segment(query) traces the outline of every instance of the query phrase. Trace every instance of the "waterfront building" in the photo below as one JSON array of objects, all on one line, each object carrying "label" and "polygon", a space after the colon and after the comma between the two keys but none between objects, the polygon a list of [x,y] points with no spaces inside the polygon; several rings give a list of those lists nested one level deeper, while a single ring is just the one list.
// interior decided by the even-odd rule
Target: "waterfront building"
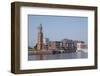
[{"label": "waterfront building", "polygon": [[48,50],[49,38],[44,38],[44,50]]},{"label": "waterfront building", "polygon": [[84,51],[82,50],[87,49],[87,45],[84,43],[86,42],[80,41],[78,42],[77,43],[77,51]]},{"label": "waterfront building", "polygon": [[50,41],[48,45],[48,49],[51,50],[60,50],[61,48],[61,42],[59,41]]},{"label": "waterfront building", "polygon": [[65,50],[69,49],[70,50],[75,48],[74,41],[69,39],[63,39],[62,42],[62,46]]},{"label": "waterfront building", "polygon": [[38,28],[37,41],[37,42],[33,49],[37,51],[58,51],[71,52],[76,52],[76,50],[82,50],[82,49],[87,47],[88,46],[84,43],[86,42],[81,41],[68,39],[64,39],[60,41],[53,41],[51,40],[50,42],[49,38],[45,38],[43,37],[44,33],[43,35],[43,28],[41,23]]}]

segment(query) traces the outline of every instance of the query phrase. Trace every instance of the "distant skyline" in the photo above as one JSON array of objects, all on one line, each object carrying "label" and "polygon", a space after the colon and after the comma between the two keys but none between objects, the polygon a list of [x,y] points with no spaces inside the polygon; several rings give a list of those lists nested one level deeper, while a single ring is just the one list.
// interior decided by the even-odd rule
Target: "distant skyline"
[{"label": "distant skyline", "polygon": [[50,16],[34,15],[29,15],[28,18],[28,46],[32,47],[36,44],[37,40],[37,34],[38,30],[37,29],[40,24],[42,24],[44,36],[44,38],[48,38],[52,41],[61,41],[63,39],[68,39],[77,40],[86,41],[84,42],[88,43],[88,19],[87,17],[83,17],[67,16]]}]

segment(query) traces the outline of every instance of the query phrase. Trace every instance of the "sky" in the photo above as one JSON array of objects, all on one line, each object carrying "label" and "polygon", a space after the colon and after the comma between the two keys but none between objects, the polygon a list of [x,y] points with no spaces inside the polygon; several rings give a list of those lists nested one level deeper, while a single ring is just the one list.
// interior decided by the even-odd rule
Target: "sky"
[{"label": "sky", "polygon": [[37,29],[40,24],[42,24],[43,30],[44,38],[49,38],[49,40],[54,41],[62,41],[60,40],[65,39],[80,40],[85,41],[87,44],[88,38],[88,18],[86,17],[81,17],[77,16],[79,17],[73,16],[47,16],[43,15],[45,16],[41,15],[28,15],[28,46],[32,47],[36,44],[37,40],[37,34],[38,30]]}]

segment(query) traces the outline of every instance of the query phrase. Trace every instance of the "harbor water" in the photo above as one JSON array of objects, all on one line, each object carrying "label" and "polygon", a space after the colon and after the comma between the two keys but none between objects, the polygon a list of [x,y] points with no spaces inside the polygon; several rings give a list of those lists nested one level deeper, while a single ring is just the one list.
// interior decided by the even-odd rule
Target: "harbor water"
[{"label": "harbor water", "polygon": [[30,55],[29,53],[28,58],[29,61],[34,60],[50,60],[63,59],[75,59],[84,58],[88,58],[88,52],[80,51],[78,52],[66,53],[54,54],[40,55]]}]

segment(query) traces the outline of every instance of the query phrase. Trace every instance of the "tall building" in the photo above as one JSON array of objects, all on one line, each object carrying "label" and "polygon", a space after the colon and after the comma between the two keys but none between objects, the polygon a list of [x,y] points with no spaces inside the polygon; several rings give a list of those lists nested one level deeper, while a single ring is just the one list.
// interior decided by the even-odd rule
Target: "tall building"
[{"label": "tall building", "polygon": [[37,40],[38,38],[37,43],[37,50],[40,51],[43,49],[43,31],[42,24],[40,24],[40,26],[38,28],[38,36]]},{"label": "tall building", "polygon": [[47,50],[48,50],[49,38],[44,38],[44,49]]}]

